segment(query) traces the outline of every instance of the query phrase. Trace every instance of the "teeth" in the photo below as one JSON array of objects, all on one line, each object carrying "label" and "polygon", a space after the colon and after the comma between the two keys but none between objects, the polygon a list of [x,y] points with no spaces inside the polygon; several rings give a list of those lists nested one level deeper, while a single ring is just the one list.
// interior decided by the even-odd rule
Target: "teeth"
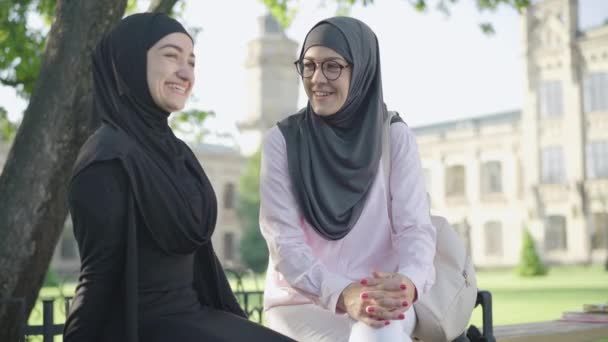
[{"label": "teeth", "polygon": [[330,94],[327,92],[314,92],[315,95],[320,96],[327,96]]},{"label": "teeth", "polygon": [[176,90],[183,92],[185,92],[186,88],[178,85],[176,84],[170,84],[169,87]]}]

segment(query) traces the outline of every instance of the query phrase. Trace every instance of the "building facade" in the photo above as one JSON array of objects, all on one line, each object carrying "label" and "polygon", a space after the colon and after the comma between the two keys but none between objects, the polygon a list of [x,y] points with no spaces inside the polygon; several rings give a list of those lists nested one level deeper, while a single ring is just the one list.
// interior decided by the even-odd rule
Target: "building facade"
[{"label": "building facade", "polygon": [[523,229],[529,229],[543,258],[550,263],[580,263],[601,262],[607,257],[608,241],[608,24],[581,32],[578,27],[578,2],[574,0],[545,0],[530,7],[523,15],[523,37],[525,65],[525,102],[523,110],[415,128],[425,174],[434,211],[447,217],[467,242],[475,263],[480,266],[510,266],[518,263]]}]

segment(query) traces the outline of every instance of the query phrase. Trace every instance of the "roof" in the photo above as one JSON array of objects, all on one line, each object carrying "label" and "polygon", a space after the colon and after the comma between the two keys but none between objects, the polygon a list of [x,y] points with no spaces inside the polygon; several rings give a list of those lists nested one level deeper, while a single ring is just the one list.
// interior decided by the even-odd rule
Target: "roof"
[{"label": "roof", "polygon": [[422,126],[413,127],[412,129],[416,135],[440,133],[447,130],[464,129],[472,127],[479,127],[520,122],[521,114],[521,110],[514,110],[514,111],[485,115],[450,121],[441,122]]}]

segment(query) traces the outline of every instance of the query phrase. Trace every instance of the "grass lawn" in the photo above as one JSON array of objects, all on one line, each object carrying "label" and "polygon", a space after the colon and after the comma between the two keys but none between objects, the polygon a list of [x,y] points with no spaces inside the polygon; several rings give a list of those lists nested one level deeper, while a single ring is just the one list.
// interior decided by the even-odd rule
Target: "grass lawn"
[{"label": "grass lawn", "polygon": [[[560,318],[563,311],[572,310],[582,310],[583,303],[608,303],[608,273],[598,266],[591,267],[567,267],[551,268],[548,275],[543,277],[527,278],[519,278],[511,270],[489,271],[478,272],[478,288],[491,291],[493,299],[493,317],[495,325],[501,325],[551,320]],[[481,325],[481,309],[476,309],[471,324]]]},{"label": "grass lawn", "polygon": [[[547,276],[535,278],[521,278],[517,276],[510,270],[481,271],[477,273],[478,288],[491,291],[493,298],[493,311],[494,325],[502,325],[551,320],[559,318],[564,310],[581,310],[584,303],[608,303],[608,273],[599,266],[592,267],[567,267],[551,268]],[[248,291],[261,290],[264,282],[264,276],[250,277],[243,279],[243,287]],[[29,320],[29,324],[40,324],[42,319],[42,304],[38,303]],[[40,298],[54,298],[61,295],[57,288],[43,288],[40,293]],[[66,317],[62,304],[58,303],[55,306],[55,323],[62,323]],[[481,327],[481,309],[477,308],[474,313],[471,323]],[[74,291],[74,285],[66,285],[63,290],[64,295],[72,295]],[[233,289],[236,284],[234,279],[230,279]],[[260,298],[252,298],[253,302],[259,302]],[[596,342],[608,342],[607,338]],[[54,341],[62,341],[59,336]]]}]

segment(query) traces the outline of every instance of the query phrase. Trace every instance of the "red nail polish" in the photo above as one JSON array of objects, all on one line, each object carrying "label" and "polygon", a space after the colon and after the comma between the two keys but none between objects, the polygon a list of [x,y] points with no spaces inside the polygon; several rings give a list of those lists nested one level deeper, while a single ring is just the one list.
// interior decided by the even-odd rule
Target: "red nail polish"
[{"label": "red nail polish", "polygon": [[360,282],[360,284],[366,286],[368,283],[367,279],[362,279]]},{"label": "red nail polish", "polygon": [[385,321],[384,325],[386,326],[390,324],[390,321]]},{"label": "red nail polish", "polygon": [[402,302],[402,306],[407,307],[409,305],[407,301],[403,301],[405,302]]},{"label": "red nail polish", "polygon": [[367,307],[367,312],[370,313],[374,312],[374,308],[372,307]]},{"label": "red nail polish", "polygon": [[401,284],[400,286],[401,290],[406,290],[407,288],[405,284]]},{"label": "red nail polish", "polygon": [[362,299],[367,299],[369,297],[367,293],[362,293],[361,296]]},{"label": "red nail polish", "polygon": [[399,314],[398,318],[402,320],[406,317],[402,314]]}]

